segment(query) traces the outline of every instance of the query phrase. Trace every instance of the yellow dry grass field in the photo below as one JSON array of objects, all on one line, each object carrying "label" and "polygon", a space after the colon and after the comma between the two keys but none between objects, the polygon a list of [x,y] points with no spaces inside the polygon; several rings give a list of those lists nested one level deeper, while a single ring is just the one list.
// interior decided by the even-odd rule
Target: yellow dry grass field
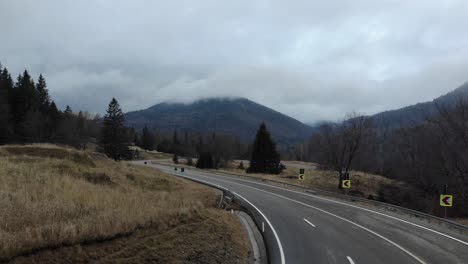
[{"label": "yellow dry grass field", "polygon": [[[169,263],[185,263],[186,259],[197,258],[208,260],[199,263],[243,263],[247,258],[247,242],[239,221],[227,213],[214,208],[218,194],[213,190],[203,186],[166,175],[154,169],[130,165],[124,162],[115,162],[100,154],[80,151],[49,145],[29,145],[27,146],[4,146],[0,148],[0,261],[13,260],[17,263],[28,263],[43,259],[39,263],[65,261],[64,256],[72,263],[87,262],[87,258],[106,261],[114,257],[118,259],[120,253],[126,256],[124,263],[140,263],[143,257],[154,258],[152,262]],[[221,242],[215,234],[204,238],[203,227],[218,231],[226,240]],[[183,255],[170,246],[180,240],[185,240],[181,247],[188,247]],[[120,241],[134,241],[135,245],[125,243],[125,248]],[[191,234],[177,233],[184,228]],[[140,259],[132,259],[130,255],[138,255]],[[29,254],[26,258],[15,256]],[[206,251],[203,246],[212,249]],[[159,250],[152,253],[152,249]]]}]

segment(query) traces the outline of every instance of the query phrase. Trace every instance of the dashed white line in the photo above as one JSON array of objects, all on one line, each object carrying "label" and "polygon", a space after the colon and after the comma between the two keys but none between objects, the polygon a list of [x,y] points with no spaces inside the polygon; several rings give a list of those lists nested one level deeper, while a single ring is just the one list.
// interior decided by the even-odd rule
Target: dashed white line
[{"label": "dashed white line", "polygon": [[[468,242],[462,240],[443,233],[415,223],[408,221],[389,215],[369,209],[350,204],[326,198],[297,191],[284,188],[266,184],[240,179],[232,179],[232,177],[226,176],[221,176],[219,177],[240,181],[251,183],[253,184],[265,186],[290,192],[299,194],[317,199],[327,201],[334,203],[343,205],[373,213],[386,217],[420,228],[447,238],[468,246]],[[199,175],[206,178],[210,176]],[[231,183],[236,183],[231,181],[227,181]]]},{"label": "dashed white line", "polygon": [[355,264],[351,257],[347,256],[347,258],[350,264]]},{"label": "dashed white line", "polygon": [[310,225],[315,228],[316,226],[312,223],[306,219],[303,219],[304,221]]},{"label": "dashed white line", "polygon": [[[398,244],[387,238],[357,223],[337,215],[327,211],[311,205],[293,199],[274,193],[270,192],[260,189],[246,185],[234,182],[218,179],[218,180],[234,184],[241,186],[259,191],[273,195],[293,202],[312,208],[316,210],[332,216],[347,222],[364,230],[386,241],[401,250],[421,264],[426,264],[426,262],[421,259],[417,256],[412,253]],[[206,176],[200,175],[198,176],[205,177],[210,177]]]}]

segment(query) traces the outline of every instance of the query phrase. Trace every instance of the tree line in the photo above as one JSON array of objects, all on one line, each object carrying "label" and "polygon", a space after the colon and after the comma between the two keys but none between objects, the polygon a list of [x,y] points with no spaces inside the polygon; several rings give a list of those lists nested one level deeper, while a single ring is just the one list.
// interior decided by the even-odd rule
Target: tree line
[{"label": "tree line", "polygon": [[87,112],[82,112],[74,113],[68,105],[65,110],[61,111],[50,97],[45,78],[41,74],[35,82],[27,70],[17,76],[15,82],[6,67],[0,66],[0,144],[27,143],[47,142],[63,144],[74,146],[82,149],[90,139],[96,139],[99,134],[99,116],[94,116]]},{"label": "tree line", "polygon": [[260,172],[278,174],[284,167],[280,167],[280,155],[276,149],[276,145],[273,141],[264,123],[260,126],[254,141],[251,145],[240,141],[239,139],[233,136],[222,135],[215,133],[207,134],[191,133],[185,132],[181,135],[176,131],[169,133],[164,133],[154,129],[149,129],[146,125],[140,132],[133,129],[134,141],[136,145],[145,150],[156,150],[161,152],[174,154],[174,163],[178,163],[178,158],[182,156],[187,158],[189,163],[193,163],[192,158],[197,158],[197,163],[193,164],[200,168],[223,168],[228,166],[230,161],[235,159],[250,160],[251,165],[246,171],[253,173]]},{"label": "tree line", "polygon": [[255,157],[251,162],[250,172],[267,172],[278,173],[279,155],[276,151],[276,145],[272,141],[264,123],[260,128],[255,141],[252,146],[241,141],[235,137],[214,133],[204,134],[173,131],[172,133],[162,132],[144,127],[141,131],[125,127],[125,116],[117,100],[113,97],[109,104],[106,113],[103,118],[83,111],[75,112],[67,105],[62,112],[50,96],[46,81],[41,73],[36,82],[27,70],[18,75],[15,82],[6,67],[0,66],[0,144],[9,144],[40,143],[44,142],[62,144],[84,149],[91,143],[96,146],[96,150],[104,153],[115,160],[132,159],[137,156],[137,152],[128,146],[135,145],[145,150],[156,150],[160,152],[173,153],[177,161],[177,156],[192,157],[198,158],[198,166],[202,168],[217,168],[226,167],[232,159],[248,159]]},{"label": "tree line", "polygon": [[432,214],[443,216],[442,209],[439,205],[439,195],[445,193],[445,186],[448,186],[448,194],[454,194],[454,207],[448,211],[450,216],[468,216],[468,100],[463,97],[454,105],[438,105],[436,113],[426,117],[423,122],[392,129],[390,125],[376,127],[372,118],[356,114],[349,115],[340,123],[323,123],[308,142],[296,148],[297,153],[301,153],[304,160],[318,162],[321,168],[336,171],[341,180],[345,174],[351,170],[358,170],[381,175],[402,182],[400,185],[384,184],[380,187],[378,195],[375,199]]}]

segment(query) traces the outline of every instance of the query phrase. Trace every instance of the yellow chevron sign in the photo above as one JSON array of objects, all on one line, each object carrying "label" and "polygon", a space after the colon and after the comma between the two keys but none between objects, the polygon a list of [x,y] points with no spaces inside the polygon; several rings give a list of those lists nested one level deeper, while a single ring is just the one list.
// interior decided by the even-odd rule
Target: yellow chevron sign
[{"label": "yellow chevron sign", "polygon": [[449,195],[444,194],[440,195],[440,206],[445,207],[452,207],[453,205],[453,195]]},{"label": "yellow chevron sign", "polygon": [[342,188],[347,189],[347,188],[351,188],[351,180],[342,180]]}]

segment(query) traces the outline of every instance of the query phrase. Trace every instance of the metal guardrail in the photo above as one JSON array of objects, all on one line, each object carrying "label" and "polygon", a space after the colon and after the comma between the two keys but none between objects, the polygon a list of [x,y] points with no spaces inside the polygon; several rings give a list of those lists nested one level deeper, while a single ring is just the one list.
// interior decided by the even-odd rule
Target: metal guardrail
[{"label": "metal guardrail", "polygon": [[349,195],[346,195],[314,188],[307,187],[299,185],[275,180],[258,178],[256,177],[221,171],[213,171],[214,173],[226,175],[231,175],[236,177],[243,178],[260,182],[269,182],[277,185],[281,185],[285,187],[292,187],[297,189],[301,189],[305,191],[311,191],[315,194],[319,194],[329,196],[354,202],[358,201],[386,208],[393,211],[398,211],[402,212],[418,217],[437,221],[439,223],[450,228],[454,228],[463,230],[463,232],[468,232],[468,226],[457,223],[453,221],[425,213],[410,209],[395,205],[382,202]]},{"label": "metal guardrail", "polygon": [[[242,209],[245,212],[252,218],[255,224],[263,237],[264,241],[275,241],[274,235],[272,231],[268,225],[266,225],[265,220],[259,211],[246,201],[242,198],[236,195],[228,189],[219,185],[198,179],[193,178],[182,175],[182,173],[172,173],[172,174],[183,178],[189,180],[215,188],[223,192],[223,197],[228,197],[232,199],[232,203],[238,204]],[[267,262],[270,263],[269,259],[270,260],[279,259],[272,255],[274,251],[270,250],[271,245],[265,242],[265,246],[268,258]]]},{"label": "metal guardrail", "polygon": [[[429,214],[418,211],[395,205],[374,200],[372,200],[354,196],[341,194],[335,192],[327,191],[315,188],[307,187],[295,184],[279,181],[268,179],[264,179],[246,175],[243,175],[225,171],[213,170],[209,170],[210,172],[218,174],[227,175],[253,180],[259,182],[269,182],[277,185],[281,185],[287,188],[291,187],[304,190],[306,192],[312,192],[316,194],[320,194],[354,202],[358,201],[377,206],[383,207],[390,211],[399,211],[416,217],[435,221],[439,224],[443,225],[450,228],[454,228],[462,231],[468,234],[468,226],[460,224],[450,220],[442,218]],[[201,171],[207,171],[194,168],[190,168]],[[170,165],[169,163],[164,165]]]}]

